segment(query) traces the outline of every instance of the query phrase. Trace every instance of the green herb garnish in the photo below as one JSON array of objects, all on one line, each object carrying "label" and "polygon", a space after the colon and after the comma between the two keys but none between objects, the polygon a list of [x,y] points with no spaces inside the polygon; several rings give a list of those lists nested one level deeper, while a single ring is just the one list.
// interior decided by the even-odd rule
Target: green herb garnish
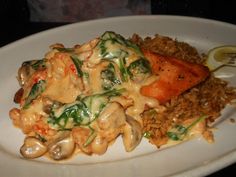
[{"label": "green herb garnish", "polygon": [[31,64],[31,66],[34,70],[38,70],[40,68],[45,68],[46,67],[45,62],[45,60],[43,59],[41,60],[39,60],[34,63]]},{"label": "green herb garnish", "polygon": [[40,141],[44,143],[47,142],[46,138],[41,135],[37,133],[36,134],[36,138],[40,140]]},{"label": "green herb garnish", "polygon": [[143,135],[143,137],[147,138],[148,140],[151,136],[151,133],[149,131],[145,131]]},{"label": "green herb garnish", "polygon": [[22,66],[28,66],[32,68],[34,70],[45,69],[46,68],[45,59],[40,59],[42,60],[35,60],[27,61],[23,62]]},{"label": "green herb garnish", "polygon": [[92,143],[92,141],[96,138],[97,134],[94,129],[90,126],[88,126],[90,130],[90,132],[89,136],[86,141],[83,145],[83,147],[87,147],[88,145]]},{"label": "green herb garnish", "polygon": [[45,89],[46,82],[45,80],[41,80],[39,81],[33,85],[30,92],[25,101],[25,103],[23,107],[23,109],[29,108],[28,107],[32,101],[38,97]]},{"label": "green herb garnish", "polygon": [[120,71],[121,79],[123,82],[127,82],[129,77],[129,76],[126,65],[126,60],[129,56],[131,53],[135,53],[141,57],[143,57],[143,55],[141,51],[138,46],[131,42],[132,41],[127,40],[120,35],[113,32],[107,31],[109,32],[106,32],[102,35],[98,44],[99,49],[100,47],[100,52],[101,58],[115,63],[118,65]]},{"label": "green herb garnish", "polygon": [[111,63],[110,62],[106,69],[102,70],[101,72],[102,86],[104,90],[108,90],[112,88],[113,86],[121,83],[119,79],[116,76],[115,68],[113,64]]},{"label": "green herb garnish", "polygon": [[205,115],[200,117],[188,126],[186,127],[182,125],[175,125],[175,127],[171,130],[173,131],[169,131],[168,130],[167,135],[171,140],[178,141],[182,141],[186,136],[191,128],[193,127],[198,123],[202,121],[208,117],[208,116]]},{"label": "green herb garnish", "polygon": [[81,77],[83,76],[83,72],[82,72],[81,68],[83,64],[84,63],[80,60],[79,59],[76,55],[72,55],[70,56],[76,68],[78,76]]},{"label": "green herb garnish", "polygon": [[[78,97],[78,101],[77,101],[73,104],[65,104],[64,106],[64,110],[62,112],[59,116],[56,116],[56,110],[52,110],[50,116],[49,114],[48,123],[55,125],[57,125],[59,130],[64,130],[72,128],[74,126],[87,126],[92,123],[95,119],[99,117],[100,114],[105,107],[109,101],[110,98],[112,97],[121,95],[124,90],[124,89],[114,89],[105,92],[88,96],[82,97]],[[68,123],[71,119],[72,123],[68,128]],[[63,109],[63,108],[57,108],[57,110],[59,109]]]},{"label": "green herb garnish", "polygon": [[52,48],[55,49],[59,51],[60,52],[73,53],[74,51],[74,49],[72,48],[65,48],[57,47]]},{"label": "green herb garnish", "polygon": [[136,60],[129,65],[127,69],[131,79],[136,81],[140,81],[147,77],[151,72],[151,69],[150,64],[148,60],[143,58],[139,58],[141,59]]}]

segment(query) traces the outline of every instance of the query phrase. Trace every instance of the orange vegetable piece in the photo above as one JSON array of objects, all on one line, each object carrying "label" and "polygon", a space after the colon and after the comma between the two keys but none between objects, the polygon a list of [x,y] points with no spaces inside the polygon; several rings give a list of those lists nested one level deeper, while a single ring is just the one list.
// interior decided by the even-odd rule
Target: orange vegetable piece
[{"label": "orange vegetable piece", "polygon": [[162,104],[166,102],[172,98],[179,95],[185,91],[189,89],[198,84],[207,78],[209,74],[209,69],[203,65],[191,63],[189,62],[172,57],[167,57],[159,55],[148,50],[142,50],[145,56],[150,62],[153,74],[156,74],[158,77],[158,79],[149,85],[143,86],[140,91],[142,95],[156,98]]}]

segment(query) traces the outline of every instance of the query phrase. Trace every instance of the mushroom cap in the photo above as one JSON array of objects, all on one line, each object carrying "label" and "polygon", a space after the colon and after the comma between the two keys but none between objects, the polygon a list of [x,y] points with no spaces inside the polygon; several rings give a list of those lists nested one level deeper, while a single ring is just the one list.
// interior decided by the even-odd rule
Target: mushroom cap
[{"label": "mushroom cap", "polygon": [[43,143],[43,142],[38,139],[34,137],[26,137],[24,141],[24,143],[21,147],[20,149],[20,153],[21,153],[23,157],[30,159],[36,158],[41,156],[47,152],[47,148]]},{"label": "mushroom cap", "polygon": [[49,149],[48,152],[50,157],[55,160],[60,160],[68,158],[73,154],[75,148],[75,144],[71,135],[70,132],[65,132],[67,133],[61,134],[63,135],[59,137],[49,144],[48,149]]},{"label": "mushroom cap", "polygon": [[126,151],[129,152],[135,149],[136,146],[141,142],[142,136],[142,128],[139,122],[133,118],[129,116],[126,116],[126,124],[123,129],[123,132],[122,137],[124,146]]}]

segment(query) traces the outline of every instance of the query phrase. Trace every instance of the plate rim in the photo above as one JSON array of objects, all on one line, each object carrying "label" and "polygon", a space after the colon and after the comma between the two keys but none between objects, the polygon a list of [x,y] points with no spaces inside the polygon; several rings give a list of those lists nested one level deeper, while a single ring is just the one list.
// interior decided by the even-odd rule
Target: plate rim
[{"label": "plate rim", "polygon": [[54,31],[66,30],[68,28],[73,28],[77,26],[78,25],[82,26],[83,25],[87,25],[91,23],[97,23],[106,21],[107,22],[115,20],[117,21],[130,20],[139,20],[140,18],[145,19],[163,18],[164,19],[172,19],[192,21],[196,21],[202,23],[202,22],[206,23],[210,23],[223,26],[226,26],[230,28],[234,28],[236,31],[236,24],[234,24],[227,22],[217,20],[213,19],[209,19],[200,17],[187,16],[175,15],[131,15],[129,16],[121,16],[109,17],[97,19],[93,19],[85,21],[83,21],[67,24],[49,29],[34,33],[14,41],[1,47],[0,48],[0,53],[2,50],[6,50],[6,48],[11,47],[18,44],[19,43],[24,42],[28,40],[31,40],[39,35],[46,35],[46,34],[51,32]]},{"label": "plate rim", "polygon": [[[108,18],[98,19],[80,22],[78,22],[57,27],[39,32],[36,33],[25,37],[8,44],[0,48],[0,56],[2,51],[7,50],[20,44],[23,43],[28,40],[32,40],[40,35],[45,35],[48,33],[57,31],[64,30],[76,27],[78,25],[86,25],[94,22],[98,23],[101,21],[106,21],[108,22],[114,20],[120,20],[135,19],[142,18],[144,19],[155,18],[178,19],[194,21],[195,21],[207,23],[211,23],[224,26],[235,29],[236,31],[236,25],[226,22],[224,22],[216,20],[208,19],[196,17],[181,16],[171,15],[137,15],[133,16],[111,17]],[[205,168],[203,164],[195,168],[187,170],[182,172],[179,172],[176,174],[171,175],[176,177],[180,176],[184,174],[189,176],[206,175],[211,173],[214,172],[216,167],[219,170],[235,162],[236,156],[236,152],[234,149],[233,151],[216,159],[212,161],[208,164],[208,168]],[[197,173],[200,169],[201,173],[201,174]]]}]

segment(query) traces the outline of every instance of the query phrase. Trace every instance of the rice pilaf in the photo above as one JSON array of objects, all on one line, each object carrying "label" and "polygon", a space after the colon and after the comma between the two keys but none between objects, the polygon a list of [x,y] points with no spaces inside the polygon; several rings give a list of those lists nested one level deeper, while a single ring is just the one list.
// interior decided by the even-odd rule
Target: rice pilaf
[{"label": "rice pilaf", "polygon": [[[213,122],[221,115],[221,111],[226,105],[231,103],[236,97],[236,93],[235,88],[229,87],[227,82],[215,77],[213,73],[205,80],[205,81],[194,87],[186,91],[177,97],[173,98],[167,103],[163,105],[164,107],[163,111],[148,110],[143,113],[143,133],[147,134],[150,142],[158,147],[165,145],[169,141],[168,132],[176,125],[183,125],[188,126],[202,115],[206,115],[208,117],[203,121],[199,122],[197,126],[193,127],[194,134],[200,134],[209,142],[214,142],[213,134],[209,124]],[[204,56],[199,55],[198,51],[193,47],[186,43],[178,41],[166,36],[157,35],[153,38],[148,37],[144,39],[135,34],[131,40],[137,44],[142,48],[151,50],[151,51],[164,56],[174,57],[194,63],[204,64],[205,60]]]}]

